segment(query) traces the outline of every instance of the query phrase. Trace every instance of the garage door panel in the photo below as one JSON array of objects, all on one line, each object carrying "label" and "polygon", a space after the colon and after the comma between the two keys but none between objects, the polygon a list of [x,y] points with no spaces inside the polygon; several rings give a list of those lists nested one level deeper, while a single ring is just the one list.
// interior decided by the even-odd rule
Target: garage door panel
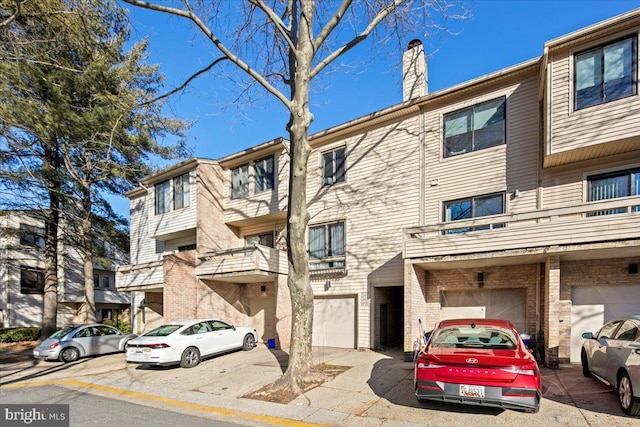
[{"label": "garage door panel", "polygon": [[319,298],[314,300],[314,306],[312,346],[320,346],[346,348],[355,348],[355,316],[356,310],[355,298]]},{"label": "garage door panel", "polygon": [[[505,319],[510,320],[520,333],[529,333],[526,329],[526,289],[518,289],[490,290],[468,291],[446,291],[442,292],[442,307],[441,318],[453,318],[451,313],[455,313],[456,317],[475,317]],[[484,311],[484,315],[480,315]]]},{"label": "garage door panel", "polygon": [[619,317],[637,314],[640,306],[640,286],[634,285],[612,285],[608,286],[593,286],[573,287],[571,295],[572,303],[571,313],[570,362],[579,364],[581,347],[584,340],[581,336],[583,332],[595,332],[605,323]]}]

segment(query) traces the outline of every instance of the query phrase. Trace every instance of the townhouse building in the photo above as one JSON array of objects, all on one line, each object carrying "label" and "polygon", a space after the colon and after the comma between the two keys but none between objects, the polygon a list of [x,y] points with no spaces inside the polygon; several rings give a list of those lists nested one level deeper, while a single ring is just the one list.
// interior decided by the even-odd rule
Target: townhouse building
[{"label": "townhouse building", "polygon": [[[0,327],[38,327],[42,324],[44,283],[44,254],[45,224],[40,211],[1,211],[0,216]],[[64,235],[73,232],[62,222],[60,229],[60,234],[58,262],[58,301],[57,324],[62,325],[84,322],[84,281],[82,257],[75,247],[65,242]],[[115,320],[122,312],[128,315],[130,306],[130,294],[118,292],[115,285],[115,276],[116,266],[128,263],[127,255],[107,242],[103,242],[105,257],[94,259],[94,294],[96,306],[96,313],[98,321]]]},{"label": "townhouse building", "polygon": [[[314,298],[313,345],[355,348],[381,348],[398,344],[409,353],[419,333],[419,318],[427,330],[440,319],[456,317],[493,317],[510,319],[520,332],[530,334],[547,365],[580,360],[581,332],[596,329],[611,318],[640,311],[640,98],[638,94],[638,39],[640,10],[635,10],[545,43],[540,57],[435,93],[428,93],[427,66],[421,42],[412,40],[403,56],[403,103],[311,135],[312,154],[309,163],[308,204],[311,217],[307,241]],[[133,292],[135,325],[138,333],[162,321],[185,317],[215,316],[257,328],[262,341],[275,340],[281,348],[289,345],[291,307],[286,283],[287,265],[281,233],[285,229],[289,164],[287,140],[276,139],[217,160],[191,159],[144,179],[138,188],[127,193],[131,204],[131,263],[117,270],[118,289]]]}]

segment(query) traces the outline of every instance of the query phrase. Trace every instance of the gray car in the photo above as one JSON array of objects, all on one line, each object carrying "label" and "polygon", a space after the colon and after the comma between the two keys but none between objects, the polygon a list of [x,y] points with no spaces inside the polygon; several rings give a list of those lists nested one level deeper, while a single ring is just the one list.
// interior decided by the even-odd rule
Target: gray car
[{"label": "gray car", "polygon": [[71,362],[77,360],[81,357],[106,354],[117,352],[123,352],[128,341],[138,336],[130,333],[125,333],[113,327],[103,324],[93,323],[95,324],[71,325],[66,327],[56,332],[39,344],[33,351],[34,357],[39,359],[54,360],[59,360],[63,362]]},{"label": "gray car", "polygon": [[582,346],[581,355],[581,360],[584,377],[594,376],[618,390],[619,402],[624,413],[634,416],[640,415],[640,315],[614,319],[607,323],[596,333],[588,332],[583,333],[582,337],[586,339]]}]

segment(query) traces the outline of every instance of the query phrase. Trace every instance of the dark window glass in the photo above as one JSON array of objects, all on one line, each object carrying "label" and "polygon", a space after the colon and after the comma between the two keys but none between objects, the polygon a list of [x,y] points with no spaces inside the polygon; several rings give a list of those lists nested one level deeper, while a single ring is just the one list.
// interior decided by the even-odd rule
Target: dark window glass
[{"label": "dark window glass", "polygon": [[[478,196],[447,202],[444,203],[445,217],[446,222],[462,220],[494,215],[498,215],[504,213],[504,206],[505,202],[504,193],[497,194]],[[490,227],[488,226],[467,227],[453,230],[447,230],[447,234],[451,234],[483,229],[487,229]],[[495,224],[492,228],[501,228],[503,224]]]},{"label": "dark window glass", "polygon": [[310,268],[315,269],[338,267],[345,267],[345,261],[344,220],[337,222],[310,227],[309,232],[309,252],[311,261]]},{"label": "dark window glass", "polygon": [[575,55],[575,110],[631,96],[636,94],[636,37],[631,37],[604,45]]},{"label": "dark window glass", "polygon": [[44,249],[45,241],[45,232],[44,228],[34,226],[25,224],[20,224],[20,241],[21,245],[32,246],[40,249]]},{"label": "dark window glass", "polygon": [[21,277],[20,281],[22,294],[44,294],[44,274],[42,271],[23,268],[21,270]]},{"label": "dark window glass", "polygon": [[174,209],[179,209],[187,207],[190,205],[190,188],[189,173],[173,178],[174,205]]},{"label": "dark window glass", "polygon": [[273,189],[274,183],[274,160],[273,156],[260,160],[254,163],[255,175],[255,192],[261,192]]},{"label": "dark window glass", "polygon": [[[613,173],[594,176],[588,178],[589,186],[589,201],[599,201],[640,195],[640,169],[634,169]],[[627,209],[620,208],[589,213],[590,216],[607,215],[621,213],[625,213]],[[633,211],[639,211],[639,207],[635,207]]]},{"label": "dark window glass", "polygon": [[345,146],[331,151],[323,153],[323,185],[326,186],[345,181]]},{"label": "dark window glass", "polygon": [[155,185],[155,213],[158,214],[169,212],[171,207],[170,181],[165,181]]},{"label": "dark window glass", "polygon": [[243,166],[236,168],[232,170],[231,195],[232,199],[244,197],[248,196],[249,192],[248,184],[249,176],[249,165],[243,165]]},{"label": "dark window glass", "polygon": [[449,157],[487,148],[505,143],[505,98],[500,98],[447,114],[444,117],[444,156]]}]

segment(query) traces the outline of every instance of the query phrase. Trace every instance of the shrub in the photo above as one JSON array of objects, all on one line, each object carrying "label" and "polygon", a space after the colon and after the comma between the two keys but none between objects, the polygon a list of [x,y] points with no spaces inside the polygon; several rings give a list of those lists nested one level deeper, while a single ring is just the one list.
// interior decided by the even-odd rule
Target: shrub
[{"label": "shrub", "polygon": [[116,328],[125,333],[130,333],[132,330],[128,320],[128,317],[121,313],[115,320],[106,320],[102,321],[102,323]]},{"label": "shrub", "polygon": [[35,341],[39,339],[41,329],[38,327],[20,327],[16,328],[6,328],[0,329],[0,343],[9,343],[25,341]]}]

